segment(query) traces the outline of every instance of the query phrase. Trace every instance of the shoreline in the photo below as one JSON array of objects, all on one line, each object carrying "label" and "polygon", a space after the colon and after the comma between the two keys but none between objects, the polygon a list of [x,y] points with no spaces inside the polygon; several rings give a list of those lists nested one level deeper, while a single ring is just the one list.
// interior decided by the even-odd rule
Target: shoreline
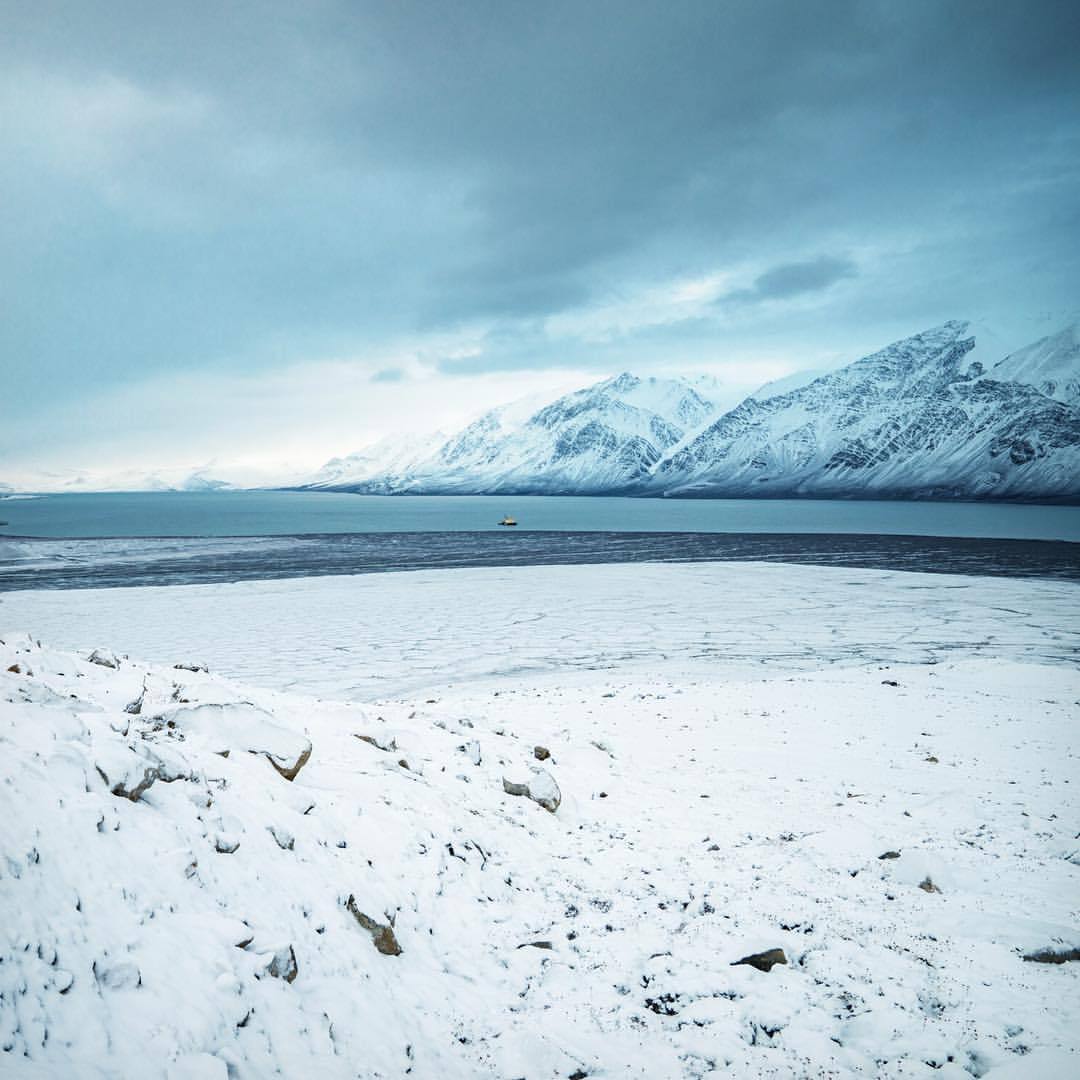
[{"label": "shoreline", "polygon": [[6,538],[0,541],[0,591],[174,585],[375,574],[432,569],[558,565],[599,565],[659,563],[772,562],[784,564],[1079,581],[1080,546],[1070,541],[840,533],[564,532],[519,529],[500,532],[370,532],[241,537],[151,537],[83,539]]}]

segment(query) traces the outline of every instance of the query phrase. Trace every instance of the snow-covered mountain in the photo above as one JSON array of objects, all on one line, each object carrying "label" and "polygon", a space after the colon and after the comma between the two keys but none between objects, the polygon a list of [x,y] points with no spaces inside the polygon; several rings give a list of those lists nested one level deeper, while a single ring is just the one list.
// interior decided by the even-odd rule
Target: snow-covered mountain
[{"label": "snow-covered mountain", "polygon": [[1080,412],[1025,383],[985,376],[981,364],[965,362],[974,344],[966,322],[951,322],[899,342],[798,389],[763,400],[751,397],[710,425],[692,441],[654,466],[648,486],[666,494],[729,496],[815,496],[1007,498],[1074,497],[1080,494]]},{"label": "snow-covered mountain", "polygon": [[[763,387],[721,415],[702,386],[680,379],[641,379],[627,373],[567,395],[543,407],[512,405],[491,410],[429,454],[354,479],[344,478],[321,484],[341,490],[393,493],[637,494],[728,497],[801,497],[1080,499],[1080,332],[1076,324],[990,364],[972,359],[975,339],[967,322],[950,321],[826,374],[799,373]],[[991,357],[993,341],[983,343],[978,353]]]},{"label": "snow-covered mountain", "polygon": [[678,379],[640,378],[624,373],[538,407],[535,400],[491,409],[424,458],[415,461],[404,471],[385,470],[358,482],[342,482],[330,485],[338,490],[426,493],[559,493],[587,494],[628,490],[641,483],[666,451],[717,414],[716,406],[706,395],[710,383]]}]

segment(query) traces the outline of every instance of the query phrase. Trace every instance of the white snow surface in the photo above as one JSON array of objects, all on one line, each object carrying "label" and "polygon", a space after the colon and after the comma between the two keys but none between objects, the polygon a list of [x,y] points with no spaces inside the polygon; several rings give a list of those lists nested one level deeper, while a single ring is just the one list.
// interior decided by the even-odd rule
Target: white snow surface
[{"label": "white snow surface", "polygon": [[[0,623],[31,631],[0,633],[0,1068],[4,1076],[330,1077],[1073,1076],[1080,1061],[1080,963],[1026,963],[1025,952],[1080,948],[1077,721],[1080,608],[1075,584],[769,565],[643,565],[447,571],[318,580],[0,595]],[[542,769],[562,796],[555,813],[502,786]],[[788,961],[765,972],[733,962],[778,947]],[[401,953],[375,948],[387,927]]]},{"label": "white snow surface", "polygon": [[438,431],[431,433],[405,433],[385,437],[363,449],[326,462],[314,476],[305,480],[305,485],[317,488],[360,483],[378,474],[386,474],[388,478],[402,476],[417,462],[438,448],[447,439],[444,433]]},{"label": "white snow surface", "polygon": [[1025,383],[1035,387],[1042,393],[1063,402],[1075,404],[1080,402],[1080,320],[1076,320],[1058,332],[1012,353],[994,365],[988,373],[991,378]]}]

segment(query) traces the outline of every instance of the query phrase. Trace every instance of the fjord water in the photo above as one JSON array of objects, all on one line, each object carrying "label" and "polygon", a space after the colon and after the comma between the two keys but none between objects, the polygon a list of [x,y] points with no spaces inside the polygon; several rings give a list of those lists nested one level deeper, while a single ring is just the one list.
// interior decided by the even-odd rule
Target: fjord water
[{"label": "fjord water", "polygon": [[1080,507],[985,503],[809,500],[712,500],[539,496],[362,496],[339,492],[253,492],[60,494],[26,498],[0,498],[0,537],[92,538],[266,536],[354,533],[460,532],[499,530],[498,521],[507,513],[517,518],[521,530],[568,532],[831,533],[1080,541]]}]

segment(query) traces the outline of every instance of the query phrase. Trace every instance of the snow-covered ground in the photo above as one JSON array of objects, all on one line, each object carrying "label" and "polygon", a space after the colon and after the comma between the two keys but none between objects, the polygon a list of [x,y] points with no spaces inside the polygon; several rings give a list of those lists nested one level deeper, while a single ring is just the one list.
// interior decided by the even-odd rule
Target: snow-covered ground
[{"label": "snow-covered ground", "polygon": [[[784,566],[643,565],[452,571],[215,586],[4,594],[0,608],[0,640],[0,1074],[16,1076],[622,1077],[771,1076],[1075,1076],[1080,1065],[1080,964],[1026,961],[1024,955],[1080,949],[1080,761],[1077,750],[1080,591],[1075,584]],[[735,961],[774,948],[786,959],[766,972]],[[211,674],[171,665],[208,662]]]}]

